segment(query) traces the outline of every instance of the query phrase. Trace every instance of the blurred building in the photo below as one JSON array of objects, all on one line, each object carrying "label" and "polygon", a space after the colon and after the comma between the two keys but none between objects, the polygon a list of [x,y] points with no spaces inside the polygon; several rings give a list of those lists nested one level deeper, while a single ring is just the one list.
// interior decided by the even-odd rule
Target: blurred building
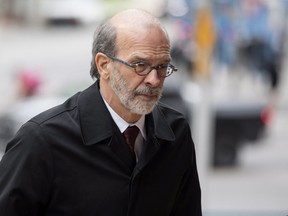
[{"label": "blurred building", "polygon": [[37,10],[40,0],[0,0],[0,6],[1,4],[0,10],[0,14],[2,18],[5,18],[12,19],[24,22],[29,21],[34,21],[38,14],[38,10]]},{"label": "blurred building", "polygon": [[21,23],[30,24],[40,24],[52,21],[73,21],[79,23],[87,23],[102,20],[105,15],[103,1],[101,0],[40,0],[0,0],[0,17],[10,20],[16,21]]}]

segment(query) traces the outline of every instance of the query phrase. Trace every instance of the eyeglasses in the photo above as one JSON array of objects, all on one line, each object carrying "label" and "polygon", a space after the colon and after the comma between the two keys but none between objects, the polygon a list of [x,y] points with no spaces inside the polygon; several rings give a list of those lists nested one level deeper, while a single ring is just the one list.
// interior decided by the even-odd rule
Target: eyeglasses
[{"label": "eyeglasses", "polygon": [[135,73],[141,76],[144,76],[148,74],[154,69],[155,69],[160,77],[167,77],[171,75],[174,71],[175,72],[179,70],[172,65],[173,64],[161,64],[157,66],[152,67],[149,63],[142,61],[139,62],[134,64],[131,64],[120,59],[116,57],[109,55],[106,54],[106,56],[113,60],[121,63],[134,69]]}]

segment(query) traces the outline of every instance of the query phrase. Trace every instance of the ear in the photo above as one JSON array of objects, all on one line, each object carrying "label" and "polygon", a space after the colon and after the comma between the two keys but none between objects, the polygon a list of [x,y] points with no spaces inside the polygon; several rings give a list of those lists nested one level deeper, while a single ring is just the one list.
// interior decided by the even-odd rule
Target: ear
[{"label": "ear", "polygon": [[95,62],[96,64],[101,78],[105,79],[109,79],[110,75],[110,70],[109,72],[108,67],[110,60],[105,54],[101,53],[97,53],[95,57]]}]

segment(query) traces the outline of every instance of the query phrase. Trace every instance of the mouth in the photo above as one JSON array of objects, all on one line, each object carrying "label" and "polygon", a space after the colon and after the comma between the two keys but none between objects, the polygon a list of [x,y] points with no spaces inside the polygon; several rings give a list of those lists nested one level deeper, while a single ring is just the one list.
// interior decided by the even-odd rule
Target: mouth
[{"label": "mouth", "polygon": [[141,99],[145,101],[150,101],[150,102],[158,100],[161,96],[161,89],[157,88],[153,89],[154,88],[145,87],[141,87],[143,88],[139,88],[134,91],[134,95],[135,97],[139,97]]},{"label": "mouth", "polygon": [[149,94],[145,93],[145,95],[143,92],[142,94],[138,94],[135,96],[138,96],[142,98],[144,100],[145,100],[149,101],[154,100],[158,98],[158,95],[154,94]]}]

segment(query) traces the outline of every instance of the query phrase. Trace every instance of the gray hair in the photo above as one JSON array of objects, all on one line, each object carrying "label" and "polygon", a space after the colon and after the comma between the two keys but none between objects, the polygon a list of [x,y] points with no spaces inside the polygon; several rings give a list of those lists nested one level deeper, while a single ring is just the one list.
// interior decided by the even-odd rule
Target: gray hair
[{"label": "gray hair", "polygon": [[117,34],[115,26],[108,21],[100,25],[96,30],[94,34],[92,52],[92,58],[90,72],[91,77],[99,79],[100,75],[97,66],[95,62],[95,58],[96,54],[100,52],[106,54],[113,56],[115,55],[116,51],[116,40]]}]

